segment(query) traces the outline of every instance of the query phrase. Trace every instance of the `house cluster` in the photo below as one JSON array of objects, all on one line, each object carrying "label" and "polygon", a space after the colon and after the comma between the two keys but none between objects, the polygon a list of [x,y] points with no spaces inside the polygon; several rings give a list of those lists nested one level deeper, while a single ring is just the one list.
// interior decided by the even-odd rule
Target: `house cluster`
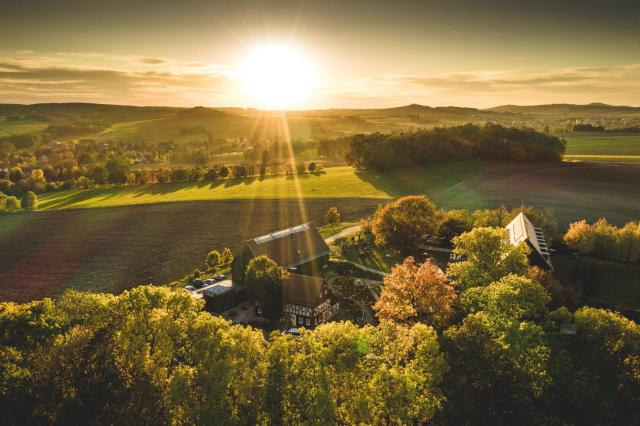
[{"label": "house cluster", "polygon": [[338,311],[339,305],[332,298],[328,291],[324,275],[329,262],[329,248],[315,226],[311,222],[300,225],[244,241],[234,255],[234,259],[231,268],[234,285],[242,286],[244,282],[244,273],[251,259],[259,256],[266,255],[289,272],[288,277],[283,285],[283,310],[285,327],[314,327],[319,324],[327,321]]}]

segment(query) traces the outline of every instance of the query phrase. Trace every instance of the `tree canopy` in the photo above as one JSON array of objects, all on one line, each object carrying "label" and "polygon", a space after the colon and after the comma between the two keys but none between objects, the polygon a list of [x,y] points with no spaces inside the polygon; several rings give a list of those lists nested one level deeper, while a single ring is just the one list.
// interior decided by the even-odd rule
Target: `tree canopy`
[{"label": "tree canopy", "polygon": [[438,328],[442,328],[450,323],[455,313],[454,305],[457,300],[457,295],[453,286],[435,264],[431,262],[425,262],[420,265],[416,265],[414,260],[410,258],[405,260],[403,264],[396,265],[384,280],[384,284],[378,301],[374,307],[379,318],[393,320],[400,323],[409,322],[422,322]]},{"label": "tree canopy", "polygon": [[402,249],[413,248],[417,246],[424,235],[432,235],[437,233],[441,222],[442,214],[435,204],[424,196],[415,195],[404,197],[378,208],[372,223],[372,230],[378,245],[387,243]]},{"label": "tree canopy", "polygon": [[528,255],[530,250],[525,244],[511,245],[506,229],[500,228],[479,227],[458,236],[453,239],[454,248],[453,253],[460,261],[448,264],[447,274],[455,279],[464,289],[479,286],[484,286],[497,281],[509,274],[525,275],[528,268]]},{"label": "tree canopy", "polygon": [[254,298],[261,307],[263,316],[272,320],[277,320],[281,318],[282,312],[283,284],[288,275],[288,272],[267,256],[262,255],[254,258],[250,260],[245,272],[245,284],[250,295]]}]

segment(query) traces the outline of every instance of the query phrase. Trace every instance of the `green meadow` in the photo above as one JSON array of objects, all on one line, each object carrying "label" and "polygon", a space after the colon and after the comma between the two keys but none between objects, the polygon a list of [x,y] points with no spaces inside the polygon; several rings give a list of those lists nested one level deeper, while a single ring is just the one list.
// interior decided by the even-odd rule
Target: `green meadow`
[{"label": "green meadow", "polygon": [[285,176],[269,176],[262,178],[231,179],[202,182],[193,182],[114,187],[46,193],[40,197],[40,210],[53,210],[73,208],[87,208],[170,202],[217,200],[259,199],[376,198],[391,198],[408,193],[435,193],[450,187],[467,178],[488,169],[489,164],[481,162],[439,164],[429,168],[396,172],[383,175],[357,171],[350,167],[331,167],[319,172]]},{"label": "green meadow", "polygon": [[109,207],[197,201],[249,200],[272,199],[288,200],[299,199],[313,200],[328,199],[390,199],[410,194],[426,194],[443,208],[493,208],[501,204],[512,206],[526,204],[554,210],[561,226],[582,218],[593,220],[603,217],[620,224],[637,217],[640,205],[637,189],[640,185],[640,164],[615,164],[584,162],[564,162],[541,164],[507,163],[492,163],[481,161],[441,163],[421,168],[406,168],[382,174],[355,170],[349,167],[330,167],[319,172],[297,175],[239,179],[113,187],[56,192],[40,195],[40,210],[46,211],[85,208]]},{"label": "green meadow", "polygon": [[635,161],[640,161],[640,135],[632,136],[612,136],[605,135],[601,136],[571,136],[565,137],[567,144],[565,159],[570,160],[593,161],[610,161],[614,162]]}]

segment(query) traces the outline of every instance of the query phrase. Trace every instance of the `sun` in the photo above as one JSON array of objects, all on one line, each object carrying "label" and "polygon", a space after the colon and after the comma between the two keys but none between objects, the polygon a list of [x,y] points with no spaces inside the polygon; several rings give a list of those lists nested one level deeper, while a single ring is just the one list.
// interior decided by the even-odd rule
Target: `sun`
[{"label": "sun", "polygon": [[281,110],[296,107],[300,107],[305,99],[310,93],[312,87],[313,77],[312,67],[308,57],[291,46],[284,44],[268,44],[256,47],[249,52],[245,60],[241,74],[245,85],[246,95],[253,106],[265,109],[276,109]]}]

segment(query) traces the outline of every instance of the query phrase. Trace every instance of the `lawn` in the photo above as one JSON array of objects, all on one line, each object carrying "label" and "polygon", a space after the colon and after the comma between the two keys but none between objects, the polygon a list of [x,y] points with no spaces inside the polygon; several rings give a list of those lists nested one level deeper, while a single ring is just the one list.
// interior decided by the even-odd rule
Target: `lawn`
[{"label": "lawn", "polygon": [[[388,273],[394,265],[402,262],[404,258],[398,251],[388,246],[377,246],[372,243],[368,252],[364,253],[360,252],[355,246],[345,246],[341,253],[341,257],[349,261],[365,266],[369,268]],[[335,244],[340,245],[340,241]]]}]

